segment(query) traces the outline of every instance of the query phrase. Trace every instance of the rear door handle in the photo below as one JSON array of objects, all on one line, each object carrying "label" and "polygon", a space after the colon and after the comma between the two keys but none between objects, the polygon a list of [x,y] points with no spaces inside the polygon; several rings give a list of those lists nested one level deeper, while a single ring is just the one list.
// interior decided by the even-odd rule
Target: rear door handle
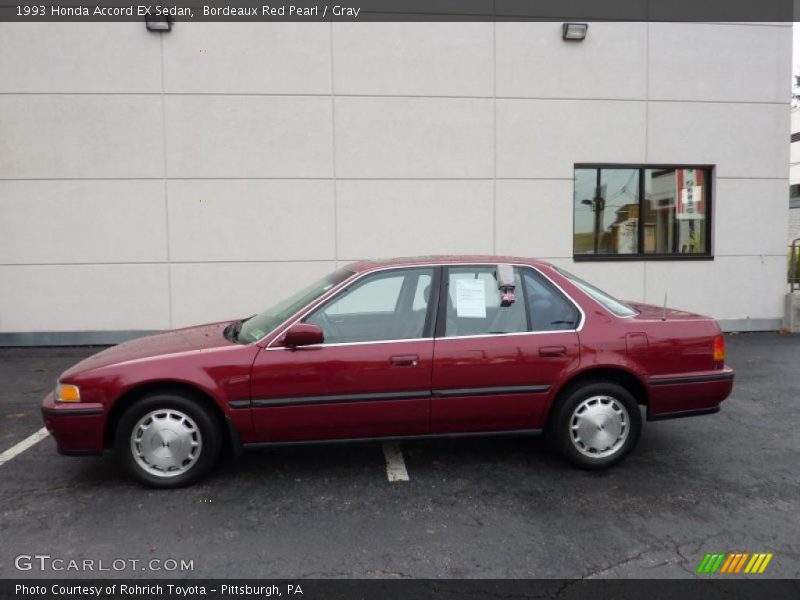
[{"label": "rear door handle", "polygon": [[418,365],[419,361],[419,355],[399,355],[390,357],[390,362],[392,366],[405,367],[413,367]]},{"label": "rear door handle", "polygon": [[539,348],[539,355],[542,357],[553,357],[566,356],[567,350],[565,346],[543,346]]}]

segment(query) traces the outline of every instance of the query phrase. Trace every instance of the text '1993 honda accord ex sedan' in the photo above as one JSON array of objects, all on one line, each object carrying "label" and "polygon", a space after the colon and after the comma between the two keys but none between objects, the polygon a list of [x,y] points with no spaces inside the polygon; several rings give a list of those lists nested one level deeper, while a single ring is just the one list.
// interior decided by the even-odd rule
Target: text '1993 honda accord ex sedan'
[{"label": "text '1993 honda accord ex sedan'", "polygon": [[715,320],[692,313],[617,300],[597,288],[548,263],[524,258],[464,256],[364,261],[342,268],[259,314],[245,319],[197,326],[137,339],[102,351],[65,371],[43,405],[44,420],[63,454],[99,453],[113,447],[128,471],[141,482],[158,487],[185,486],[208,472],[226,447],[235,454],[245,446],[296,442],[546,431],[564,457],[579,467],[597,469],[617,463],[634,448],[642,426],[641,406],[649,420],[715,412],[732,390],[734,371],[725,365],[724,339]]}]

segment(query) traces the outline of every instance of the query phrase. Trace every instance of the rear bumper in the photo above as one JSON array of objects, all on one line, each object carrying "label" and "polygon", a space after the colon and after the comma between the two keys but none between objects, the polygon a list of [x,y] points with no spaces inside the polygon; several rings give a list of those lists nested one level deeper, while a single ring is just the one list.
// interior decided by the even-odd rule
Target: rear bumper
[{"label": "rear bumper", "polygon": [[104,435],[105,413],[103,405],[94,403],[56,403],[51,393],[44,400],[41,407],[44,423],[47,429],[56,441],[59,452],[66,455],[74,455],[97,454],[102,453],[104,446]]},{"label": "rear bumper", "polygon": [[647,420],[657,420],[707,414],[718,412],[720,403],[729,396],[733,388],[734,374],[733,369],[726,367],[721,370],[655,376],[650,378],[649,383],[650,399],[647,412]]}]

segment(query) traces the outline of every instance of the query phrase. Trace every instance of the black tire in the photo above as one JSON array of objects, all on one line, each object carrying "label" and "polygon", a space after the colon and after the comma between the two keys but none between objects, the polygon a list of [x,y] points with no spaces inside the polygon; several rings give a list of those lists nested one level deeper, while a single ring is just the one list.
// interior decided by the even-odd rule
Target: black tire
[{"label": "black tire", "polygon": [[[135,402],[122,416],[116,428],[114,444],[116,453],[124,469],[135,479],[146,486],[165,489],[181,487],[194,483],[208,473],[216,465],[221,452],[223,436],[220,425],[214,415],[204,408],[199,401],[189,396],[166,392],[148,395]],[[174,467],[176,470],[183,469],[175,474],[169,474],[169,470],[159,469],[154,466],[147,468],[144,459],[138,459],[133,447],[132,438],[135,428],[138,435],[145,431],[138,425],[144,417],[155,414],[151,419],[159,419],[167,435],[161,438],[174,435],[168,428],[184,427],[186,431],[180,430],[184,437],[188,436],[194,443],[199,442],[195,455],[185,460],[186,465]],[[166,441],[161,446],[168,448],[170,442]],[[182,422],[177,415],[182,415],[186,418]]]},{"label": "black tire", "polygon": [[[595,380],[579,384],[564,391],[553,410],[548,429],[549,435],[558,450],[569,462],[580,468],[594,470],[606,468],[618,463],[626,457],[635,446],[641,433],[642,421],[639,406],[636,400],[628,390],[618,384],[612,382]],[[607,426],[613,427],[616,436],[604,436],[600,439],[604,444],[609,439],[615,439],[612,445],[599,449],[580,439],[580,428],[573,437],[573,427],[587,427],[588,420],[583,420],[584,425],[580,425],[582,417],[574,412],[581,406],[584,412],[591,409],[613,411],[614,418],[619,418],[619,424],[615,421],[609,424],[604,423],[598,426],[598,431]],[[617,427],[621,431],[627,428],[627,433],[622,441],[622,433],[617,434]]]}]

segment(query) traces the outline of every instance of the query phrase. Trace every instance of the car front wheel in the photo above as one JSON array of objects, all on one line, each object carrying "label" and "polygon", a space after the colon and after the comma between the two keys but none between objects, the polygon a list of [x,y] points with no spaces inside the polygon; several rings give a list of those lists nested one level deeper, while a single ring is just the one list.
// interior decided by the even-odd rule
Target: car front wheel
[{"label": "car front wheel", "polygon": [[551,424],[551,434],[559,450],[570,462],[582,468],[597,469],[608,467],[621,461],[635,446],[641,430],[641,417],[638,404],[628,390],[613,382],[595,381],[578,386],[567,391],[558,405]]},{"label": "car front wheel", "polygon": [[145,485],[161,488],[174,488],[192,483],[207,473],[218,460],[221,448],[221,434],[219,426],[213,416],[193,399],[179,395],[163,393],[146,397],[135,403],[123,415],[117,428],[115,443],[115,448],[125,469],[135,478]]}]

